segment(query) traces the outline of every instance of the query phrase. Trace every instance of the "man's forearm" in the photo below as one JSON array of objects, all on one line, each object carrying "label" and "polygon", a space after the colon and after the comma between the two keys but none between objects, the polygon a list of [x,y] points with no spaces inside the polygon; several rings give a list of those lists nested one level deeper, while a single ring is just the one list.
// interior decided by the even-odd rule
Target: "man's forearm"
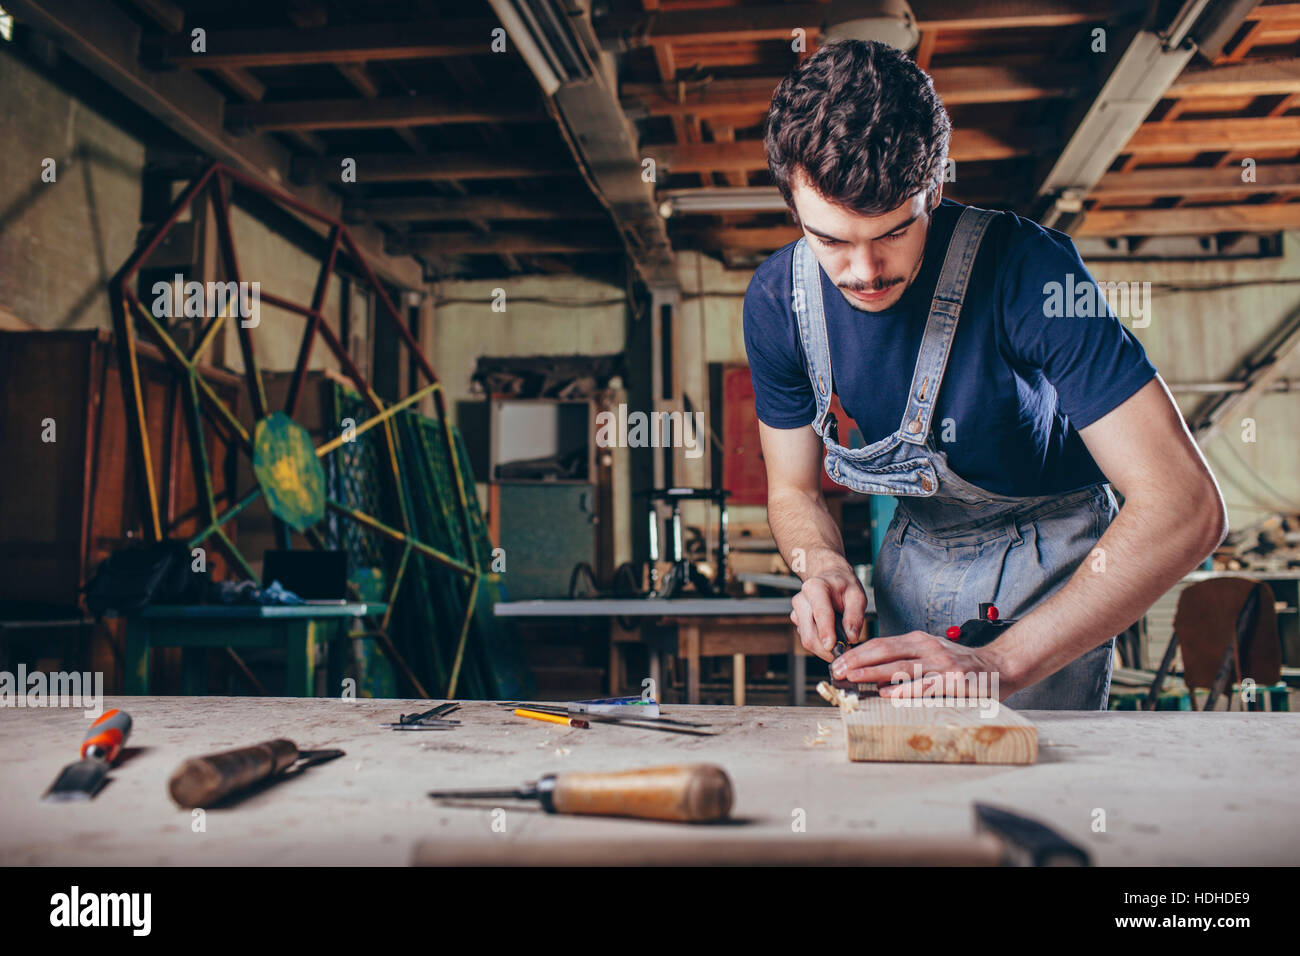
[{"label": "man's forearm", "polygon": [[1060,590],[1018,622],[987,649],[995,658],[1004,683],[1012,691],[1032,685],[1123,630],[1139,618],[1186,573],[1195,568],[1222,538],[1222,521],[1207,508],[1200,512],[1200,520],[1189,520],[1186,508],[1175,496],[1163,497],[1152,495],[1140,501],[1130,498],[1090,554]]},{"label": "man's forearm", "polygon": [[849,568],[844,552],[841,534],[820,495],[812,496],[796,491],[769,492],[768,507],[769,524],[778,548],[789,567],[803,580],[827,570]]}]

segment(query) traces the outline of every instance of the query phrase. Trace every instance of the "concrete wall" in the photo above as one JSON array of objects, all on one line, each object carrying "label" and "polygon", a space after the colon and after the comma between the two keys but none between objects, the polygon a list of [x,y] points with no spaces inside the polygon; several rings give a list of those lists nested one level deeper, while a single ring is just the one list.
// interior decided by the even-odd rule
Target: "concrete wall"
[{"label": "concrete wall", "polygon": [[[109,119],[84,105],[13,55],[0,54],[0,89],[5,93],[0,118],[0,308],[41,329],[112,327],[105,283],[135,249],[140,223],[145,144]],[[231,215],[244,280],[261,282],[264,289],[306,303],[310,303],[319,263],[237,208]],[[303,318],[264,304],[255,340],[261,365],[268,370],[292,370],[304,324]],[[225,363],[237,372],[243,370],[233,322],[226,326]],[[333,328],[338,329],[339,287],[332,281],[324,308]],[[313,353],[312,368],[339,366],[320,343]],[[55,159],[55,182],[41,181],[44,159]]]},{"label": "concrete wall", "polygon": [[[458,403],[484,399],[470,391],[471,377],[481,356],[528,356],[620,353],[627,348],[628,312],[622,287],[578,276],[537,276],[495,280],[439,282],[434,289],[432,362],[444,387],[449,415],[456,421]],[[627,449],[609,449],[613,459],[615,513],[614,518],[614,565],[631,560],[630,465]],[[492,302],[498,288],[505,291],[505,311],[493,311]],[[478,482],[479,497],[486,507],[486,483]],[[615,397],[615,402],[626,401],[625,392]]]},{"label": "concrete wall", "polygon": [[[311,303],[321,263],[240,209],[234,208],[231,216],[242,280],[248,282],[259,281],[263,290],[305,305]],[[290,371],[295,367],[298,351],[307,321],[303,316],[263,302],[260,311],[260,322],[253,334],[259,365],[267,371]],[[327,322],[337,334],[340,329],[340,279],[331,277],[322,311]],[[232,322],[225,327],[225,363],[236,371],[243,371],[242,355],[239,349],[237,326]],[[322,339],[318,338],[313,349],[310,368],[339,370],[340,365]]]},{"label": "concrete wall", "polygon": [[[1168,384],[1222,380],[1232,375],[1239,365],[1300,303],[1300,231],[1285,234],[1282,258],[1209,262],[1165,262],[1101,263],[1091,268],[1098,281],[1152,282],[1152,313],[1148,327],[1132,329]],[[1300,392],[1267,393],[1227,422],[1223,431],[1204,446],[1206,457],[1220,482],[1233,528],[1250,524],[1269,512],[1300,511]],[[1174,391],[1183,413],[1192,414],[1206,396]],[[1280,366],[1283,377],[1300,378],[1300,353],[1295,353]],[[1210,291],[1174,291],[1167,286],[1201,285],[1221,282],[1227,287]],[[1254,441],[1242,440],[1252,437],[1242,424],[1244,418],[1254,419]]]},{"label": "concrete wall", "polygon": [[[111,327],[106,282],[133,250],[139,225],[145,145],[100,114],[88,109],[14,56],[0,52],[0,222],[0,308],[43,330]],[[55,182],[42,182],[42,162],[47,158],[55,160]]]}]

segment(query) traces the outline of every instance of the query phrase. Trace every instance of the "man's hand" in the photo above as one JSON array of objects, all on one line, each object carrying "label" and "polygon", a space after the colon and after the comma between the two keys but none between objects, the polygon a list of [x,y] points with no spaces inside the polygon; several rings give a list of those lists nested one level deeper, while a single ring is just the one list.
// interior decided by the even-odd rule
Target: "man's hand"
[{"label": "man's hand", "polygon": [[804,579],[802,589],[792,598],[791,621],[796,624],[802,645],[809,653],[828,661],[832,660],[834,646],[836,642],[835,623],[837,616],[842,615],[843,626],[850,643],[858,643],[864,625],[867,602],[861,583],[846,564],[842,569],[830,569]]},{"label": "man's hand", "polygon": [[857,643],[863,627],[867,603],[865,593],[845,558],[842,538],[821,494],[821,477],[824,445],[810,425],[795,429],[775,429],[760,421],[759,428],[768,486],[768,519],[775,539],[790,568],[803,579],[802,590],[792,598],[791,621],[797,626],[802,644],[809,653],[828,661],[833,657],[836,615],[843,614],[842,623],[850,642]]},{"label": "man's hand", "polygon": [[969,648],[944,638],[919,631],[912,631],[898,636],[877,638],[851,649],[834,662],[831,673],[837,680],[844,679],[857,683],[877,683],[881,697],[919,697],[927,695],[946,697],[997,697],[1000,701],[1018,689],[1004,675],[999,657],[992,644],[977,648]]}]

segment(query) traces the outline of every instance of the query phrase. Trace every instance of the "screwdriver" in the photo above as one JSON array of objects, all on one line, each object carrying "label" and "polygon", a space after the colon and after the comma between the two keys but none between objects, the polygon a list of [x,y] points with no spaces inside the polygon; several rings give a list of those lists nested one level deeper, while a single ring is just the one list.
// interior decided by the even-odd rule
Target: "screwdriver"
[{"label": "screwdriver", "polygon": [[619,816],[679,822],[710,822],[727,819],[732,805],[732,784],[725,770],[711,763],[666,766],[615,772],[549,774],[518,788],[504,789],[431,791],[428,796],[438,799],[537,799],[547,813]]}]

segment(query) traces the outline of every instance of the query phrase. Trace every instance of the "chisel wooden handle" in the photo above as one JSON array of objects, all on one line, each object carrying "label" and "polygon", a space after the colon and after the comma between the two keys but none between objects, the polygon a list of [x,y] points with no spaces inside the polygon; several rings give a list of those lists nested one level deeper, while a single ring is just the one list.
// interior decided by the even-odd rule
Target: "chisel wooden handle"
[{"label": "chisel wooden handle", "polygon": [[277,739],[251,746],[189,759],[175,771],[169,782],[170,794],[177,804],[184,808],[207,807],[234,793],[288,768],[298,757],[297,747],[291,740]]},{"label": "chisel wooden handle", "polygon": [[555,813],[607,815],[684,822],[705,822],[726,819],[732,806],[732,788],[730,779],[723,768],[710,764],[659,767],[609,773],[564,773],[543,778],[538,785],[545,808]]}]

